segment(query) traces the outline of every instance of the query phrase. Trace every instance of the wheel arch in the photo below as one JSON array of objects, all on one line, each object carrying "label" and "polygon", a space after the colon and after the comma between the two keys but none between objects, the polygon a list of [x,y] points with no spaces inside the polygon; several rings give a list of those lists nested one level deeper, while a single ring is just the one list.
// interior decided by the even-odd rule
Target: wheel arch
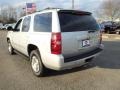
[{"label": "wheel arch", "polygon": [[[39,50],[39,47],[38,49],[37,45],[32,44],[28,44],[27,49],[28,55],[30,56],[31,51],[36,50],[36,49]],[[39,53],[40,55],[40,50]]]},{"label": "wheel arch", "polygon": [[8,38],[7,36],[7,43],[10,39],[9,36]]}]

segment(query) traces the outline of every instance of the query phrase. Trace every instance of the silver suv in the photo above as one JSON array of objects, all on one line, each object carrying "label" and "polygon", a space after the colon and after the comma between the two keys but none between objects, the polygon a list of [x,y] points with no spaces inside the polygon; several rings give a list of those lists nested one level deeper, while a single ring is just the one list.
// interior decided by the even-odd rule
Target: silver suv
[{"label": "silver suv", "polygon": [[51,9],[47,10],[43,10],[43,11],[28,15],[21,18],[16,24],[15,28],[9,31],[7,37],[8,46],[8,50],[10,54],[14,54],[15,51],[18,51],[25,55],[29,57],[31,62],[31,66],[34,74],[37,76],[41,76],[43,75],[46,68],[57,70],[69,69],[83,65],[89,62],[95,57],[102,51],[101,41],[102,39],[99,26],[94,18],[90,12],[71,10]]}]

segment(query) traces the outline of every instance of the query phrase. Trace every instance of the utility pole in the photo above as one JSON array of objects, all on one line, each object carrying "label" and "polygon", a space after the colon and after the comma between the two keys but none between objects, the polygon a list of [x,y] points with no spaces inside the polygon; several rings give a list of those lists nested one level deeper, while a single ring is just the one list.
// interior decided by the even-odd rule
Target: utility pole
[{"label": "utility pole", "polygon": [[72,9],[74,9],[74,0],[72,0]]}]

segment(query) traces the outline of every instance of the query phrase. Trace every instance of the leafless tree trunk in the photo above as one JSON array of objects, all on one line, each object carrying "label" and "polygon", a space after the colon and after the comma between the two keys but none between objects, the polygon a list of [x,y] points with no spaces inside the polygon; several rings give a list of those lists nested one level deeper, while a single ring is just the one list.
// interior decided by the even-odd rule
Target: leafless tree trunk
[{"label": "leafless tree trunk", "polygon": [[1,7],[0,15],[1,21],[1,22],[6,23],[12,23],[16,21],[17,17],[17,13],[16,9],[11,6],[7,6],[5,7]]},{"label": "leafless tree trunk", "polygon": [[113,21],[119,18],[120,18],[120,1],[118,0],[106,0],[105,2],[104,0],[100,7],[100,9],[96,11],[97,15],[102,18],[106,18],[111,21]]}]

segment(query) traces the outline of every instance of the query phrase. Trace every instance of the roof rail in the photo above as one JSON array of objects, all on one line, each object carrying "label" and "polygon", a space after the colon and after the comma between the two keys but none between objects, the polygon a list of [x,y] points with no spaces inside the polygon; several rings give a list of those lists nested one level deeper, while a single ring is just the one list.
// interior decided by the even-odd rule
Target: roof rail
[{"label": "roof rail", "polygon": [[54,9],[61,9],[63,8],[58,8],[52,7],[48,7],[42,10]]},{"label": "roof rail", "polygon": [[57,8],[51,7],[47,7],[47,8],[37,11],[38,12],[46,10],[55,9],[63,9],[61,8]]}]

